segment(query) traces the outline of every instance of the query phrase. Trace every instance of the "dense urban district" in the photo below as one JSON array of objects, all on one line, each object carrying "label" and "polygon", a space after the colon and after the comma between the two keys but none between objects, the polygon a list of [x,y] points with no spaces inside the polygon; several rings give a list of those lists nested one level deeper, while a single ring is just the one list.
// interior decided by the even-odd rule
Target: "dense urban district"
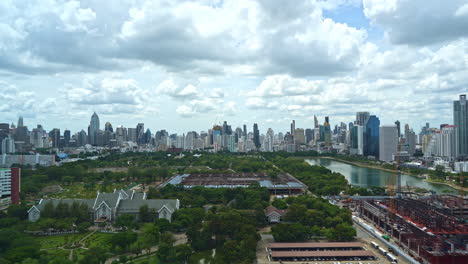
[{"label": "dense urban district", "polygon": [[[380,124],[379,118],[366,112],[358,112],[355,120],[347,125],[343,123],[331,129],[329,116],[321,126],[315,117],[314,129],[298,129],[293,121],[289,132],[276,134],[270,129],[262,136],[256,123],[250,133],[246,127],[233,129],[225,122],[201,133],[191,131],[184,135],[170,134],[164,129],[153,134],[141,124],[134,128],[117,127],[115,131],[109,122],[102,131],[98,115],[93,113],[87,133],[83,130],[73,135],[67,129],[63,134],[56,128],[47,133],[40,124],[30,132],[21,117],[16,125],[0,124],[1,159],[0,180],[0,263],[12,264],[45,263],[272,263],[290,262],[311,263],[468,263],[468,200],[464,193],[467,186],[468,122],[466,95],[454,102],[454,125],[441,125],[437,128],[424,127],[418,137],[407,124],[401,134],[399,121],[389,126]],[[329,159],[393,172],[395,177],[384,186],[354,186],[341,174],[324,167],[307,163],[305,159]],[[456,192],[439,194],[411,186],[402,186],[401,172],[452,187]]]}]

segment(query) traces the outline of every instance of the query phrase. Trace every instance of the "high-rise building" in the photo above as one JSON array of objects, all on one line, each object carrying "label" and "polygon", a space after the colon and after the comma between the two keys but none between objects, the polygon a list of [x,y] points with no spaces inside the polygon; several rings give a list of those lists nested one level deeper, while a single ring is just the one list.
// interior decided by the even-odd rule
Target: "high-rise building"
[{"label": "high-rise building", "polygon": [[459,154],[459,139],[457,134],[458,132],[455,125],[446,125],[441,129],[440,138],[441,142],[440,146],[441,150],[440,153],[442,157],[447,157],[448,161],[453,161]]},{"label": "high-rise building", "polygon": [[290,132],[293,136],[295,132],[295,120],[292,120],[290,131]]},{"label": "high-rise building", "polygon": [[16,151],[15,147],[15,143],[13,137],[9,134],[8,133],[7,137],[3,138],[3,140],[1,142],[1,153],[4,154],[14,153]]},{"label": "high-rise building", "polygon": [[305,138],[304,129],[300,128],[296,128],[294,131],[294,136],[293,136],[295,144],[299,145],[304,144],[305,144]]},{"label": "high-rise building", "polygon": [[21,168],[0,168],[0,199],[4,199],[8,197],[11,199],[11,203],[15,204],[19,204],[20,200],[20,178]]},{"label": "high-rise building", "polygon": [[305,138],[306,144],[309,144],[313,139],[314,134],[312,129],[309,128],[305,130]]},{"label": "high-rise building", "polygon": [[138,123],[136,129],[136,141],[138,145],[144,144],[145,143],[144,136],[144,124],[142,123]]},{"label": "high-rise building", "polygon": [[377,159],[378,159],[379,153],[379,130],[380,122],[379,118],[374,115],[370,115],[367,119],[366,124],[365,122],[364,139],[364,155],[367,156],[373,156]]},{"label": "high-rise building", "polygon": [[71,131],[67,129],[64,132],[64,146],[67,146],[68,148],[69,144],[71,137]]},{"label": "high-rise building", "polygon": [[256,148],[259,149],[261,146],[260,139],[260,135],[257,123],[254,123],[253,128],[253,141]]},{"label": "high-rise building", "polygon": [[49,132],[49,137],[51,138],[52,142],[52,147],[55,148],[59,148],[60,146],[60,138],[61,134],[60,129],[56,128],[55,128]]},{"label": "high-rise building", "polygon": [[128,136],[127,140],[133,142],[137,143],[136,142],[137,138],[136,128],[128,128],[127,131],[128,132]]},{"label": "high-rise building", "polygon": [[110,122],[106,122],[105,127],[105,131],[108,132],[114,132],[113,129],[113,128]]},{"label": "high-rise building", "polygon": [[21,115],[18,120],[17,127],[23,127],[24,125],[23,121],[23,117]]},{"label": "high-rise building", "polygon": [[458,101],[454,101],[454,125],[456,126],[458,137],[459,151],[459,155],[464,156],[468,156],[468,109],[466,97],[466,94],[461,94]]},{"label": "high-rise building", "polygon": [[94,112],[91,118],[90,124],[88,129],[89,143],[92,145],[96,145],[96,134],[97,132],[100,128],[100,123],[99,118],[96,112]]},{"label": "high-rise building", "polygon": [[393,155],[397,153],[398,147],[398,142],[397,127],[394,125],[387,125],[385,126],[380,126],[379,131],[379,160],[386,162],[391,162],[393,159]]},{"label": "high-rise building", "polygon": [[398,136],[399,138],[401,136],[401,132],[400,127],[401,124],[399,120],[398,120],[394,122],[396,123],[395,124],[397,128]]},{"label": "high-rise building", "polygon": [[243,128],[243,135],[244,139],[247,139],[247,127],[244,123]]},{"label": "high-rise building", "polygon": [[82,131],[78,132],[77,141],[77,145],[79,146],[83,146],[87,144],[88,142],[88,137],[85,131],[84,130],[80,130]]},{"label": "high-rise building", "polygon": [[355,123],[356,125],[365,126],[366,123],[368,118],[369,118],[370,114],[369,112],[357,112],[356,115],[356,121]]}]

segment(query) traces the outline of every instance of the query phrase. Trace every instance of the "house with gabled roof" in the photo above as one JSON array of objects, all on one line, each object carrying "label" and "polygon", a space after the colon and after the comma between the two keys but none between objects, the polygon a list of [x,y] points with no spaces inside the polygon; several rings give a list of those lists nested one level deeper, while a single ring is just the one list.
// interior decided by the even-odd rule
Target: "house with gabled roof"
[{"label": "house with gabled roof", "polygon": [[277,223],[281,222],[281,218],[287,214],[288,210],[286,209],[279,209],[271,205],[265,209],[265,215],[268,219],[269,223]]},{"label": "house with gabled roof", "polygon": [[30,221],[36,221],[40,219],[41,213],[45,208],[46,204],[50,203],[55,207],[60,203],[65,203],[69,205],[69,208],[73,203],[86,204],[90,216],[90,220],[96,223],[108,222],[112,222],[116,220],[118,216],[125,214],[133,215],[138,219],[140,208],[146,205],[148,208],[150,213],[154,214],[154,218],[164,218],[171,222],[172,214],[181,207],[178,199],[146,199],[146,193],[122,190],[116,190],[112,193],[102,193],[98,192],[95,199],[41,199],[39,203],[31,207],[28,211],[28,217]]}]

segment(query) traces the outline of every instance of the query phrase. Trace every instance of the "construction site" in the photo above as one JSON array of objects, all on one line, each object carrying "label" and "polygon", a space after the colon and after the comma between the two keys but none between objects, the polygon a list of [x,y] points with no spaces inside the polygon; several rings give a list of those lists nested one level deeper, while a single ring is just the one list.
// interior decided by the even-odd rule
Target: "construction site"
[{"label": "construction site", "polygon": [[365,199],[356,200],[353,206],[356,215],[367,223],[371,224],[382,237],[396,245],[404,252],[421,263],[468,263],[468,200],[462,196],[444,195],[435,195],[423,197],[413,197],[398,195],[393,197]]}]

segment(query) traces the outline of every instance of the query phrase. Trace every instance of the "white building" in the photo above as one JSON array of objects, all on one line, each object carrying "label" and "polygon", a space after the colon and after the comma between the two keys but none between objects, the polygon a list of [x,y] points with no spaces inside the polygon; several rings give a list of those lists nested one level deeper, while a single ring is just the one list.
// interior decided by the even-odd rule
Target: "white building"
[{"label": "white building", "polygon": [[463,161],[465,162],[455,162],[454,165],[454,170],[457,172],[468,172],[468,161]]},{"label": "white building", "polygon": [[396,125],[387,125],[383,126],[380,126],[379,131],[379,157],[381,161],[390,162],[393,160],[393,154],[397,153],[398,143],[398,133]]}]

